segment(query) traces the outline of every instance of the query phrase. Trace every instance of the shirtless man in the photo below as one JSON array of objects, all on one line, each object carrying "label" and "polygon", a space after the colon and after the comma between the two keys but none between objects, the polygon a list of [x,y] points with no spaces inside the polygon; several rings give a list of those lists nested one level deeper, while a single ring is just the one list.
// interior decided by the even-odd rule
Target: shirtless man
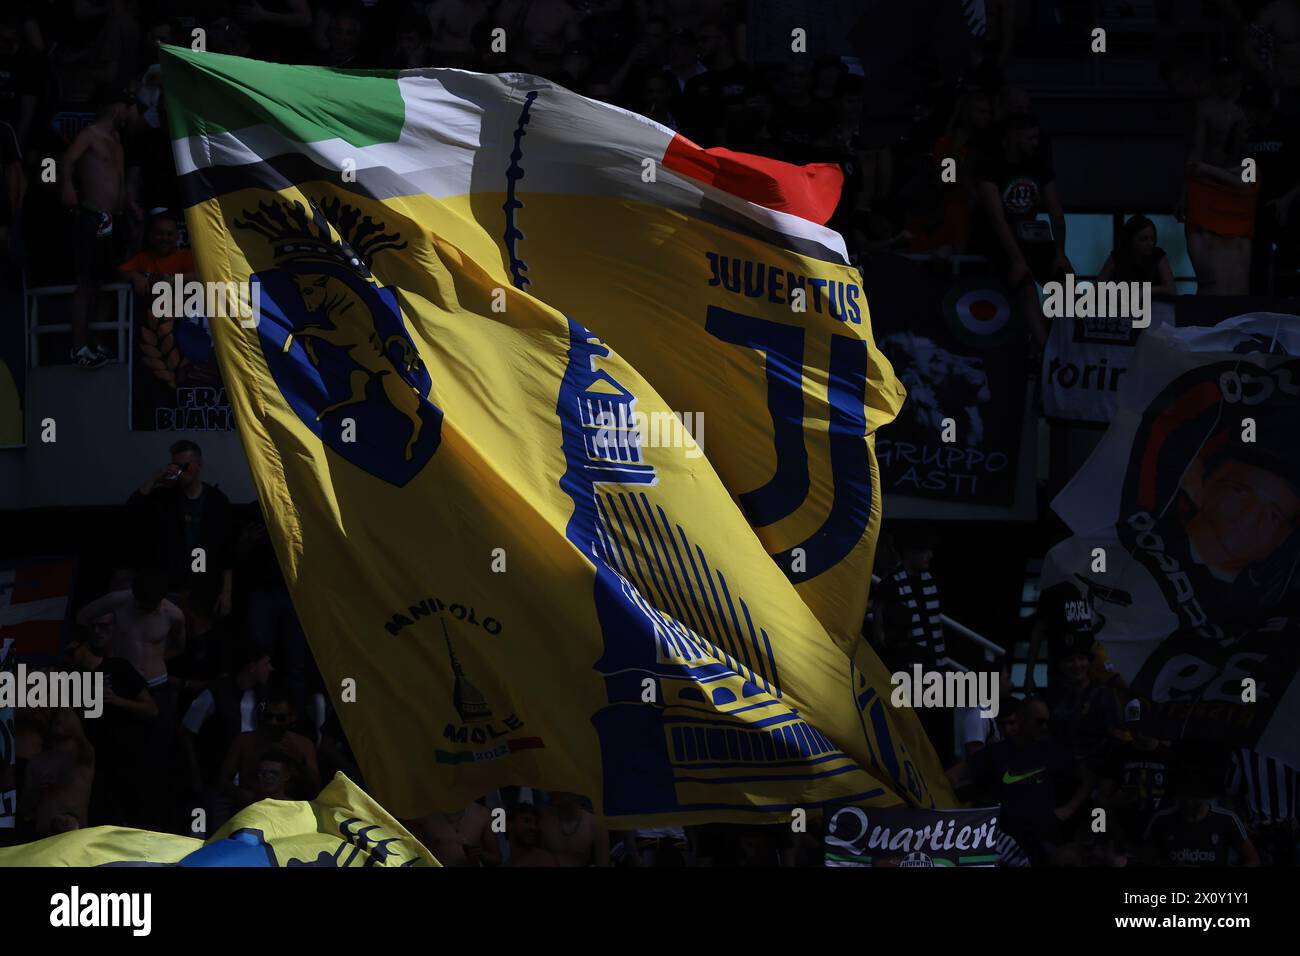
[{"label": "shirtless man", "polygon": [[510,853],[508,867],[555,867],[561,865],[557,855],[542,845],[542,835],[539,825],[539,815],[535,806],[529,803],[515,804],[508,814],[507,832],[509,837]]},{"label": "shirtless man", "polygon": [[72,239],[76,276],[72,313],[73,339],[71,357],[80,368],[97,368],[113,357],[107,350],[90,344],[89,326],[101,285],[110,277],[118,259],[114,253],[121,230],[115,218],[127,207],[137,220],[142,219],[140,208],[128,195],[125,180],[125,167],[121,136],[134,114],[134,106],[128,106],[126,95],[108,95],[102,98],[94,122],[79,133],[63,155],[58,169],[63,204],[73,212]]},{"label": "shirtless man", "polygon": [[291,759],[280,751],[267,751],[258,761],[255,776],[251,787],[254,803],[266,799],[291,800],[288,789],[294,773]]},{"label": "shirtless man", "polygon": [[45,749],[29,759],[20,815],[33,821],[36,832],[43,835],[86,827],[95,769],[95,752],[85,735],[79,717],[73,709],[65,708],[54,713],[50,721]]},{"label": "shirtless man", "polygon": [[1248,295],[1253,223],[1254,186],[1241,180],[1248,118],[1236,101],[1241,94],[1241,77],[1226,61],[1217,66],[1206,94],[1197,105],[1192,148],[1187,161],[1188,191],[1183,202],[1188,253],[1196,273],[1199,295]]},{"label": "shirtless man", "polygon": [[581,797],[576,794],[556,791],[551,793],[552,803],[540,816],[540,826],[543,847],[553,852],[562,866],[609,866],[609,844],[608,833],[596,823],[595,816],[580,805]]},{"label": "shirtless man", "polygon": [[186,637],[183,611],[165,597],[166,580],[162,572],[145,570],[136,574],[130,590],[113,591],[81,608],[75,620],[85,628],[106,613],[113,613],[113,627],[109,642],[109,655],[126,658],[145,680],[151,689],[167,684],[167,661],[184,651]]},{"label": "shirtless man", "polygon": [[501,864],[501,855],[497,835],[492,829],[492,817],[490,811],[480,803],[473,803],[456,813],[432,813],[414,821],[422,841],[443,866],[495,866]]},{"label": "shirtless man", "polygon": [[77,622],[83,627],[111,612],[113,621],[107,644],[107,656],[124,658],[142,677],[157,710],[141,748],[139,792],[143,795],[139,804],[140,824],[149,830],[165,827],[167,782],[175,739],[175,690],[169,682],[167,661],[183,652],[186,642],[186,629],[182,610],[166,598],[166,575],[157,569],[145,569],[135,574],[130,589],[112,591],[82,608],[77,615]]}]

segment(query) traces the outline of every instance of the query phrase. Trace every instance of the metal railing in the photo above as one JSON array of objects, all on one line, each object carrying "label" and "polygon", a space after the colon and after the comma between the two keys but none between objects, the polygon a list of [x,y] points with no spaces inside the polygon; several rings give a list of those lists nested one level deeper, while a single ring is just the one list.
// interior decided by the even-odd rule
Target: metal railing
[{"label": "metal railing", "polygon": [[[40,317],[42,300],[56,296],[69,296],[76,292],[76,285],[58,285],[29,288],[26,293],[29,336],[29,367],[40,367],[40,337],[44,335],[63,334],[73,331],[71,322],[42,323]],[[116,331],[118,361],[127,361],[133,304],[132,287],[126,283],[114,283],[101,286],[97,295],[112,293],[115,297],[115,317],[110,321],[95,321],[88,324],[89,331]]]}]

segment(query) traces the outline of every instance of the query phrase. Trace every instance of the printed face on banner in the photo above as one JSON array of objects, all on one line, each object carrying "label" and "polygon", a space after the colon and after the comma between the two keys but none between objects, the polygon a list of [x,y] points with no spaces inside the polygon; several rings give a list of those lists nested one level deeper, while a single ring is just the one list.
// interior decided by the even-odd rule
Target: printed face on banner
[{"label": "printed face on banner", "polygon": [[[1109,473],[1118,484],[1111,537],[1101,529],[1063,542],[1049,557],[1053,577],[1062,570],[1090,602],[1097,632],[1133,692],[1149,702],[1143,713],[1143,733],[1168,739],[1185,738],[1249,747],[1278,734],[1269,725],[1284,721],[1300,656],[1296,639],[1300,540],[1300,360],[1270,352],[1271,339],[1228,331],[1166,330],[1141,343],[1138,367],[1151,383],[1143,396],[1135,383],[1126,393],[1112,429],[1076,482],[1062,494],[1058,507],[1078,531],[1109,516],[1075,507]],[[1275,754],[1290,761],[1300,757],[1294,741]],[[1195,365],[1196,352],[1204,351],[1203,364]],[[1236,322],[1249,331],[1248,316]]]},{"label": "printed face on banner", "polygon": [[[1151,572],[1183,626],[1216,641],[1241,630],[1293,597],[1300,546],[1300,453],[1293,438],[1300,407],[1293,382],[1300,382],[1300,362],[1287,362],[1268,371],[1236,362],[1218,362],[1190,371],[1172,382],[1147,409],[1135,439],[1124,482],[1118,537],[1127,550]],[[1255,435],[1250,433],[1244,419],[1254,422]]]}]

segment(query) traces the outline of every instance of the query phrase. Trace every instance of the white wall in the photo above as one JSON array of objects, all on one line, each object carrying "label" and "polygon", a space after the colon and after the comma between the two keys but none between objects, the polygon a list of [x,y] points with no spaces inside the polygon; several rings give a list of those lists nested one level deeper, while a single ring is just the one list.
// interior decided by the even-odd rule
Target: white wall
[{"label": "white wall", "polygon": [[[116,504],[124,502],[134,488],[169,460],[168,446],[182,437],[197,442],[204,451],[204,480],[219,485],[233,503],[251,501],[256,494],[237,432],[130,432],[128,425],[128,372],[126,364],[113,363],[91,371],[68,366],[29,368],[27,383],[27,446],[23,449],[0,449],[0,509]],[[55,420],[55,442],[41,442],[41,422],[48,417]]]}]

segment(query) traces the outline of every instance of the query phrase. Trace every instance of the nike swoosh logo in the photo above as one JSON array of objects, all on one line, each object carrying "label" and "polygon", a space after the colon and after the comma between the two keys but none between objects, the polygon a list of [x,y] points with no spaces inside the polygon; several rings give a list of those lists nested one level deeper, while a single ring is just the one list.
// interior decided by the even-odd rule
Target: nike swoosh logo
[{"label": "nike swoosh logo", "polygon": [[1027,773],[1012,775],[1009,770],[1004,772],[1002,779],[1003,784],[1014,784],[1033,777],[1044,772],[1046,768],[1039,768]]}]

